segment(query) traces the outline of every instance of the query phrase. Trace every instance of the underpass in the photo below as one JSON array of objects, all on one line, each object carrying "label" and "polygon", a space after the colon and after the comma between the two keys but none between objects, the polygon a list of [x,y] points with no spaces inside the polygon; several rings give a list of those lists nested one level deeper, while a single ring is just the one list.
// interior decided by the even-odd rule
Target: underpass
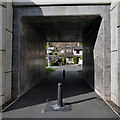
[{"label": "underpass", "polygon": [[[8,80],[4,83],[6,87],[3,101],[10,103],[17,100],[11,107],[9,107],[4,115],[7,117],[12,117],[15,113],[17,118],[22,116],[25,117],[31,116],[29,117],[51,117],[49,116],[57,117],[50,112],[45,112],[44,109],[48,101],[52,101],[56,100],[57,83],[62,80],[62,69],[66,68],[55,68],[60,70],[57,70],[52,75],[48,77],[49,81],[48,80],[44,80],[46,76],[45,71],[45,62],[46,42],[83,42],[83,79],[78,77],[79,73],[74,70],[70,67],[66,73],[66,78],[63,84],[64,97],[65,101],[70,103],[73,107],[70,116],[86,117],[83,111],[86,111],[87,117],[102,117],[102,113],[104,117],[117,117],[111,110],[103,101],[113,101],[119,106],[119,84],[115,82],[114,76],[113,72],[116,72],[112,69],[114,66],[111,55],[114,55],[111,53],[112,46],[111,39],[113,39],[110,34],[111,30],[110,21],[110,4],[93,4],[88,5],[86,4],[84,5],[51,5],[35,6],[37,5],[29,6],[14,6],[13,13],[14,13],[13,22],[12,54],[11,73],[10,72],[11,77],[11,81],[8,82]],[[66,114],[58,113],[58,117],[66,117]],[[92,104],[91,101],[94,101],[97,104]],[[84,104],[84,102],[90,102],[90,104]],[[93,114],[97,110],[97,115]],[[53,97],[50,96],[53,91]],[[54,82],[52,77],[56,79]],[[74,89],[72,93],[70,89]],[[103,109],[103,112],[98,110]],[[73,82],[73,75],[75,79]],[[89,109],[94,108],[93,111]],[[117,52],[114,50],[112,52]],[[101,95],[102,99],[99,97]],[[24,112],[27,110],[29,112]],[[69,83],[66,81],[69,80]],[[114,85],[118,85],[117,87]],[[81,107],[78,105],[82,105]]]}]

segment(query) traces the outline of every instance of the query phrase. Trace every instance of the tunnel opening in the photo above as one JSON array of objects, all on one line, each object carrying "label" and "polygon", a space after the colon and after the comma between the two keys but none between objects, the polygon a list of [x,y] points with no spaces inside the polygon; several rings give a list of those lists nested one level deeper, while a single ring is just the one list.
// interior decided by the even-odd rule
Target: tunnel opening
[{"label": "tunnel opening", "polygon": [[[13,26],[12,59],[12,86],[11,90],[12,94],[12,100],[16,100],[15,104],[13,104],[7,111],[22,108],[26,108],[23,110],[28,111],[32,108],[35,109],[31,112],[36,115],[36,107],[39,108],[39,112],[43,114],[43,106],[49,101],[53,101],[57,99],[57,86],[60,81],[64,82],[63,85],[63,97],[68,104],[72,104],[74,106],[77,106],[78,114],[81,117],[80,113],[88,110],[92,117],[96,110],[98,110],[98,114],[104,116],[105,112],[101,111],[101,107],[104,103],[102,104],[98,102],[102,101],[99,96],[106,100],[111,100],[111,78],[111,55],[111,46],[110,23],[110,5],[95,5],[67,5],[59,6],[55,5],[51,6],[22,6],[24,7],[16,6],[14,7]],[[76,71],[67,71],[66,75],[66,79],[61,78],[63,69],[60,69],[60,71],[56,71],[48,77],[46,82],[45,66],[46,60],[45,61],[46,43],[49,42],[76,42],[83,42],[83,79],[80,79]],[[76,109],[75,110],[73,106],[73,115],[75,113]],[[92,110],[87,108],[90,104]],[[72,65],[70,69],[74,68]],[[57,74],[57,78],[55,74]],[[84,113],[81,114],[84,115]]]},{"label": "tunnel opening", "polygon": [[12,94],[13,98],[17,96],[21,96],[33,87],[40,83],[45,77],[45,67],[46,61],[45,63],[46,42],[82,42],[83,44],[83,80],[88,84],[94,89],[94,52],[94,48],[101,21],[102,20],[100,16],[98,15],[83,15],[81,16],[55,16],[49,17],[51,16],[45,17],[40,16],[32,17],[25,17],[23,16],[20,21],[20,32],[18,58],[18,81],[13,81],[13,88]]}]

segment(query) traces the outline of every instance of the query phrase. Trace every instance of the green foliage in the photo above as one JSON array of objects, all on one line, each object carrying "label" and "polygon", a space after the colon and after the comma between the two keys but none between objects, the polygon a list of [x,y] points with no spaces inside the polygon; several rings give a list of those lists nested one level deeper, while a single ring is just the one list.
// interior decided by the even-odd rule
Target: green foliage
[{"label": "green foliage", "polygon": [[54,66],[55,62],[50,62],[50,65],[53,66]]},{"label": "green foliage", "polygon": [[66,58],[62,58],[62,64],[65,65],[66,63]]},{"label": "green foliage", "polygon": [[55,69],[51,68],[47,68],[46,66],[46,74],[49,74],[55,71]]},{"label": "green foliage", "polygon": [[78,64],[78,58],[77,57],[73,57],[74,64]]},{"label": "green foliage", "polygon": [[82,60],[83,58],[81,55],[80,59]]},{"label": "green foliage", "polygon": [[[50,66],[54,66],[55,62],[50,62]],[[46,62],[46,66],[48,66],[48,62]]]},{"label": "green foliage", "polygon": [[46,62],[46,66],[48,66],[48,62]]},{"label": "green foliage", "polygon": [[83,45],[82,41],[81,43],[80,41],[80,45]]},{"label": "green foliage", "polygon": [[[56,61],[52,62],[50,62],[50,66],[58,66],[59,57]],[[46,62],[46,66],[48,66],[48,62]]]}]

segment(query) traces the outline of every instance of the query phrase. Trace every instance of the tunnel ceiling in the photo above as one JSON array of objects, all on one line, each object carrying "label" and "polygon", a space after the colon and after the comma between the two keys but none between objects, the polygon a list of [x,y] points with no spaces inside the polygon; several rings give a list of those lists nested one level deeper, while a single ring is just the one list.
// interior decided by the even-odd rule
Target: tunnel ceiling
[{"label": "tunnel ceiling", "polygon": [[90,28],[94,22],[98,17],[99,16],[94,16],[90,15],[92,16],[62,16],[46,17],[24,17],[23,19],[28,22],[29,25],[35,30],[47,41],[81,41],[82,39],[82,33],[85,31],[90,30],[87,28]]}]

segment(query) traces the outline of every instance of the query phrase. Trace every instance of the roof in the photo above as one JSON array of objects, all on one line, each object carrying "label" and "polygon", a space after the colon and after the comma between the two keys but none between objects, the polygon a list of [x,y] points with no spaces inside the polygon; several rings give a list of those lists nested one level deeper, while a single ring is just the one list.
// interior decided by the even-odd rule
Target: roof
[{"label": "roof", "polygon": [[79,46],[74,46],[73,49],[76,50],[82,50],[82,46],[81,45]]},{"label": "roof", "polygon": [[73,57],[73,55],[74,57],[73,52],[66,52],[65,58],[66,57]]},{"label": "roof", "polygon": [[74,55],[73,52],[66,52],[65,58],[66,56],[66,58],[75,57],[80,57],[82,55]]}]

